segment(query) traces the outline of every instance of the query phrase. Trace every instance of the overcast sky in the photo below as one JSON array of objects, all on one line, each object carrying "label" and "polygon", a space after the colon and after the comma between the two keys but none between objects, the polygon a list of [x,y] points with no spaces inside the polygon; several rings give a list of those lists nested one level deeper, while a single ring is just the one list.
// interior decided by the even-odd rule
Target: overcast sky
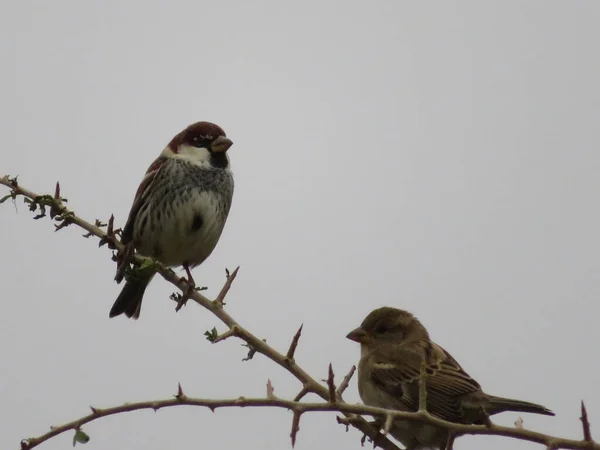
[{"label": "overcast sky", "polygon": [[[117,226],[123,225],[144,170],[176,133],[191,123],[204,119],[220,124],[235,143],[230,152],[236,183],[233,208],[216,252],[193,273],[212,298],[224,282],[224,268],[243,267],[228,298],[227,311],[250,330],[284,352],[300,323],[305,327],[296,360],[317,379],[324,378],[330,361],[340,378],[359,357],[358,345],[344,338],[373,309],[387,304],[413,312],[487,392],[542,403],[557,412],[555,417],[524,415],[524,427],[579,439],[579,401],[585,398],[594,430],[600,430],[599,343],[600,250],[598,197],[600,186],[600,2],[532,0],[407,2],[259,1],[12,1],[0,5],[0,48],[4,67],[0,72],[0,174],[18,175],[22,185],[41,193],[52,191],[58,179],[71,208],[89,221],[114,214]],[[0,448],[16,449],[20,440],[89,413],[89,404],[99,407],[172,396],[179,381],[188,395],[211,398],[264,395],[266,379],[271,378],[278,396],[291,399],[301,387],[291,376],[261,355],[247,363],[239,340],[210,345],[202,334],[210,328],[224,329],[210,313],[192,304],[176,314],[168,295],[175,289],[159,277],[148,287],[140,320],[108,319],[108,312],[119,291],[109,251],[74,227],[55,233],[48,219],[36,221],[21,201],[0,206],[3,295],[0,324]],[[252,450],[290,448],[291,413],[279,409],[209,410],[182,408],[116,416],[85,426],[92,439],[85,449],[109,449],[242,448]],[[334,414],[303,415],[297,448],[360,449],[360,432],[336,425]],[[459,449],[521,449],[542,447],[490,437],[463,437]],[[63,450],[71,446],[71,432],[45,443],[44,450]],[[355,378],[346,394],[347,401],[359,402]],[[519,414],[506,413],[494,419],[511,426]]]}]

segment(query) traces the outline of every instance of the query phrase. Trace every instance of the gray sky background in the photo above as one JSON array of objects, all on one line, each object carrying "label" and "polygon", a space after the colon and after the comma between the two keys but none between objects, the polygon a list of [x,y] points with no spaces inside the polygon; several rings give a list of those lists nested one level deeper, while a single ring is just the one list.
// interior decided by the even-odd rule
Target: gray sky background
[{"label": "gray sky background", "polygon": [[[224,267],[243,266],[226,304],[229,312],[245,326],[283,351],[299,325],[305,323],[297,360],[316,378],[324,378],[329,361],[340,378],[359,357],[358,347],[344,337],[372,309],[387,304],[412,311],[488,392],[542,403],[557,412],[556,418],[523,415],[525,427],[566,437],[580,438],[579,401],[585,397],[595,433],[600,431],[600,389],[598,385],[600,262],[598,195],[600,187],[599,1],[482,1],[278,2],[2,1],[0,16],[0,48],[4,56],[0,80],[1,174],[18,174],[21,184],[38,192],[51,192],[57,179],[75,212],[87,219],[115,217],[122,226],[143,172],[174,134],[195,120],[218,122],[235,143],[230,152],[236,179],[234,205],[221,242],[209,260],[193,273],[213,297],[224,282]],[[265,395],[265,382],[271,377],[278,396],[291,399],[301,387],[292,377],[262,356],[242,364],[246,351],[234,339],[211,347],[202,334],[210,328],[224,329],[211,314],[191,304],[176,315],[167,295],[174,289],[158,277],[147,291],[140,321],[107,318],[118,291],[109,252],[74,227],[55,234],[49,220],[34,221],[22,202],[0,206],[3,298],[0,319],[0,448],[17,449],[19,440],[89,413],[88,404],[100,407],[173,395],[179,381],[189,395],[212,398]],[[92,438],[86,449],[247,448],[288,449],[291,414],[282,410],[209,410],[183,408],[115,416],[84,427]],[[332,414],[304,415],[296,448],[361,448],[359,431],[345,433]],[[461,449],[526,449],[536,445],[494,438],[466,437],[457,442]],[[49,450],[71,448],[70,432],[40,447]],[[348,401],[359,401],[355,379],[346,394]],[[518,414],[495,416],[498,423],[511,425]]]}]

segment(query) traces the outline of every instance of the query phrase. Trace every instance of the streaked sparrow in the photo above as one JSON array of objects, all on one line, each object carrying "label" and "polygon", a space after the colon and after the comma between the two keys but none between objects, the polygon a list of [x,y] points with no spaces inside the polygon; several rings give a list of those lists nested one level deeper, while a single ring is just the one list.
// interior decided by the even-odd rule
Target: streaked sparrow
[{"label": "streaked sparrow", "polygon": [[[221,235],[231,206],[234,184],[227,153],[232,144],[221,127],[209,122],[199,122],[189,126],[175,136],[149,168],[136,193],[128,219],[123,229],[122,242],[138,251],[141,255],[153,258],[170,267],[183,266],[192,284],[190,269],[202,263],[213,251]],[[124,313],[128,318],[139,318],[144,291],[156,273],[150,269],[134,276],[126,276],[126,283],[108,315],[114,317]]]},{"label": "streaked sparrow", "polygon": [[[543,406],[527,402],[488,395],[482,391],[480,385],[467,374],[453,357],[441,347],[430,340],[428,331],[413,315],[405,311],[389,307],[382,307],[371,312],[359,327],[349,333],[347,338],[361,344],[361,357],[358,368],[358,379],[359,395],[366,405],[405,411],[417,411],[419,404],[419,382],[422,360],[426,367],[427,412],[447,421],[465,424],[480,424],[485,422],[485,414],[491,415],[507,411],[515,411],[551,415],[555,414]],[[436,448],[444,449],[448,438],[447,430],[412,422],[395,420],[389,432],[409,449]]]}]

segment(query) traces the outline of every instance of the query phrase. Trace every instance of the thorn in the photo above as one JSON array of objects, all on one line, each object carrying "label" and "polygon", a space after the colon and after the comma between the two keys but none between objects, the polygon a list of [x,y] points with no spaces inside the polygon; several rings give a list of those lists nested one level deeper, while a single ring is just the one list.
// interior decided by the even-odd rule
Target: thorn
[{"label": "thorn", "polygon": [[90,408],[92,412],[93,415],[98,414],[98,409],[90,405]]},{"label": "thorn", "polygon": [[356,370],[356,366],[354,365],[353,365],[348,373],[343,379],[337,390],[337,395],[341,397],[341,396],[348,386],[350,381],[354,374]]},{"label": "thorn", "polygon": [[580,419],[582,423],[584,441],[588,442],[592,442],[591,432],[590,428],[590,424],[588,418],[587,411],[583,399],[581,402],[581,415]]},{"label": "thorn", "polygon": [[176,398],[179,400],[183,400],[183,399],[185,396],[183,392],[182,387],[180,383],[178,383],[178,389],[177,393],[175,397]]},{"label": "thorn", "polygon": [[274,387],[270,379],[268,379],[266,386],[266,397],[271,400],[275,399],[277,398],[274,393]]},{"label": "thorn", "polygon": [[292,447],[294,447],[296,442],[296,437],[299,430],[299,425],[301,414],[302,413],[298,411],[294,411],[290,436],[291,438]]},{"label": "thorn", "polygon": [[[114,216],[112,213],[107,224],[107,229],[106,234],[110,236],[113,236],[114,234]],[[99,224],[98,222],[97,226],[101,226],[100,222]]]},{"label": "thorn", "polygon": [[58,181],[57,180],[55,187],[54,199],[56,200],[60,200],[60,185]]},{"label": "thorn", "polygon": [[334,373],[332,368],[332,364],[331,363],[329,364],[328,373],[327,384],[329,392],[329,402],[334,403],[336,402],[336,388],[334,382]]},{"label": "thorn", "polygon": [[291,343],[287,353],[286,356],[288,363],[290,363],[294,362],[294,355],[298,345],[299,339],[300,339],[303,327],[303,323],[301,325],[294,336]]}]

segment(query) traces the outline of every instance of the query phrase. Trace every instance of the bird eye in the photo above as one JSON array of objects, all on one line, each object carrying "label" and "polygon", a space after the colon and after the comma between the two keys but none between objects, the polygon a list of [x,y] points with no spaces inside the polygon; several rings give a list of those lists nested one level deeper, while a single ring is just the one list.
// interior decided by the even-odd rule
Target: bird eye
[{"label": "bird eye", "polygon": [[209,148],[210,146],[210,140],[204,138],[199,136],[195,136],[191,138],[191,145],[198,148]]},{"label": "bird eye", "polygon": [[388,332],[389,331],[388,327],[384,324],[380,324],[374,330],[376,334],[384,334]]}]

